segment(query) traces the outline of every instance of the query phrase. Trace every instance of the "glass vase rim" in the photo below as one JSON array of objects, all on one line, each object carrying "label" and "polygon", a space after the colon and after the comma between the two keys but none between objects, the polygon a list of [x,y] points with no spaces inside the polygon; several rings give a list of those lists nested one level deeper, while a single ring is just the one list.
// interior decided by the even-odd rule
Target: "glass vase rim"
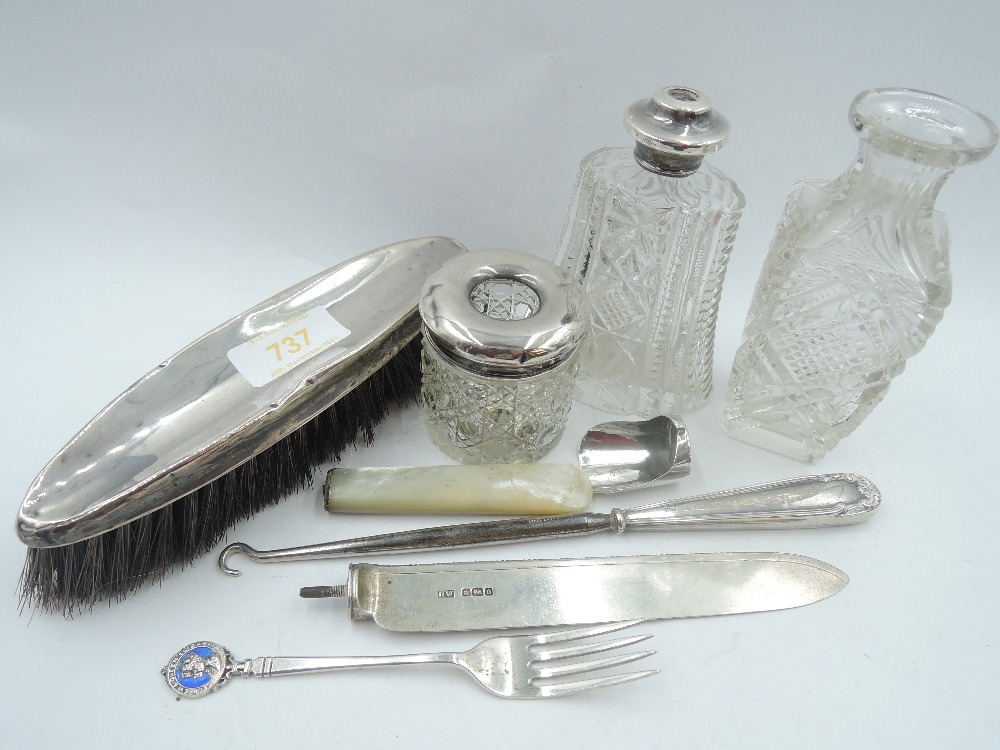
[{"label": "glass vase rim", "polygon": [[955,100],[918,89],[887,87],[866,90],[857,95],[851,103],[849,114],[850,123],[862,139],[877,149],[932,166],[955,167],[980,161],[990,154],[997,143],[1000,133],[992,120],[979,112]]}]

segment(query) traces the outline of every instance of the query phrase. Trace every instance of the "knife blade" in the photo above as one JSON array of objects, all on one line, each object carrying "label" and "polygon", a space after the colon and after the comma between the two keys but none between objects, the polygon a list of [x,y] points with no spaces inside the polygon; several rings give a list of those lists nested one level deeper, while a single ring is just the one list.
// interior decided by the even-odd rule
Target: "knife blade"
[{"label": "knife blade", "polygon": [[299,592],[305,598],[346,597],[351,620],[372,619],[386,630],[427,632],[534,627],[733,614],[785,609],[807,605],[833,595],[848,583],[847,575],[831,565],[809,557],[780,553],[710,553],[696,554],[409,565],[351,564],[346,586],[306,587]]}]

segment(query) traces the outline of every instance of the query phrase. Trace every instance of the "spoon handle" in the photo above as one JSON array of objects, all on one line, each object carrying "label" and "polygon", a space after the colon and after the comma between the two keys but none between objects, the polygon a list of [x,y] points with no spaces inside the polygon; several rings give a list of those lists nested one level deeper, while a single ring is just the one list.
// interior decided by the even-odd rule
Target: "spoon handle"
[{"label": "spoon handle", "polygon": [[749,528],[770,529],[850,524],[865,521],[878,509],[881,499],[879,491],[867,478],[855,474],[828,474],[795,478],[709,494],[655,503],[614,512],[621,530],[634,529],[744,529]]}]

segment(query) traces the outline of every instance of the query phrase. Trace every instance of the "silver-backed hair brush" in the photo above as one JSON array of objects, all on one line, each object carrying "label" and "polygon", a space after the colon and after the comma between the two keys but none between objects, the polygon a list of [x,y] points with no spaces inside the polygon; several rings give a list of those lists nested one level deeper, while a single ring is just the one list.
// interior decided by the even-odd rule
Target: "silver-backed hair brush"
[{"label": "silver-backed hair brush", "polygon": [[17,534],[29,548],[21,583],[21,604],[70,614],[105,599],[121,600],[148,580],[160,580],[174,565],[184,565],[215,547],[230,525],[310,483],[314,467],[331,459],[360,436],[371,443],[374,425],[384,418],[388,404],[414,397],[419,389],[418,295],[426,277],[465,248],[453,239],[434,237],[396,243],[364,254],[291,287],[221,325],[153,369],[92,419],[44,468],[29,489],[17,516]]}]

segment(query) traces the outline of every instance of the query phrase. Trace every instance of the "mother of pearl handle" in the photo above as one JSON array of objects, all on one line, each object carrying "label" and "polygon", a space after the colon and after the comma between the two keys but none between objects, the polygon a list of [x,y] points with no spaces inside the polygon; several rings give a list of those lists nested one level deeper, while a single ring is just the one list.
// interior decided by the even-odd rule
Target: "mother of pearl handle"
[{"label": "mother of pearl handle", "polygon": [[329,471],[324,486],[325,508],[331,512],[397,513],[436,513],[518,515],[550,515],[578,513],[592,501],[592,486],[583,471],[573,464],[535,463],[530,464],[471,465],[365,468],[336,468]]}]

